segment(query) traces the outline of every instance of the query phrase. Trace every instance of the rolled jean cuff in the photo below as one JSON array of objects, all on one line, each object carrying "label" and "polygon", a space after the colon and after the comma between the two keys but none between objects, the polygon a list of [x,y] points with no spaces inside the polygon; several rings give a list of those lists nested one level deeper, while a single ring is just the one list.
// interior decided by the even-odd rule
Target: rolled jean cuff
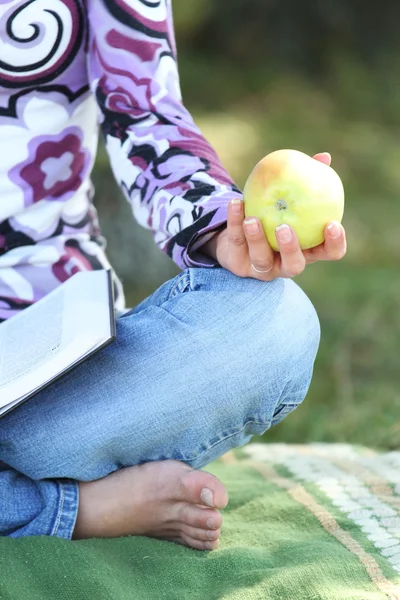
[{"label": "rolled jean cuff", "polygon": [[78,512],[79,498],[79,487],[77,482],[72,480],[58,480],[57,483],[59,490],[57,511],[55,517],[55,523],[51,535],[57,537],[67,539],[71,539],[75,526]]}]

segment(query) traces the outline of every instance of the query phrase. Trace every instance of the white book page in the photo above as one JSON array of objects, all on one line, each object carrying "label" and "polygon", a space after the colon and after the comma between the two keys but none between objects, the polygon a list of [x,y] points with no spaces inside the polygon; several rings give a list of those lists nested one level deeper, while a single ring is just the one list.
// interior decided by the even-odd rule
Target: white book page
[{"label": "white book page", "polygon": [[13,318],[0,325],[0,408],[19,401],[56,377],[110,337],[111,331],[108,276],[106,271],[92,271],[77,274],[46,297]]}]

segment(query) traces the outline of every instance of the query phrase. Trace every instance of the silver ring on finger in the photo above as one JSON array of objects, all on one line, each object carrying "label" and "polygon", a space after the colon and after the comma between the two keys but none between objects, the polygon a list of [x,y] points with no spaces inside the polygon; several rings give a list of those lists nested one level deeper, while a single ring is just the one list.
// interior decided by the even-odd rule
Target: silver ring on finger
[{"label": "silver ring on finger", "polygon": [[261,274],[265,274],[270,272],[272,270],[273,266],[273,264],[269,269],[265,270],[261,270],[257,268],[251,263],[251,266],[254,271]]}]

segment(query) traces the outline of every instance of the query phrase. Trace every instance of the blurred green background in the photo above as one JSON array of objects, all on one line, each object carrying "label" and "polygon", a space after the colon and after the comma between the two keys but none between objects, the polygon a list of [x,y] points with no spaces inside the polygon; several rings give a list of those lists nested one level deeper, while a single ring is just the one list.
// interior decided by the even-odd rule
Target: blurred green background
[{"label": "blurred green background", "polygon": [[[330,151],[333,157],[333,165],[344,181],[346,193],[345,225],[348,233],[349,250],[343,262],[312,265],[297,280],[313,301],[321,318],[322,341],[308,400],[292,415],[264,437],[269,441],[345,441],[395,449],[400,446],[400,376],[399,372],[400,296],[400,69],[399,0],[370,3],[357,0],[173,0],[181,80],[184,102],[240,187],[256,162],[271,150],[288,147],[311,153]],[[97,203],[110,257],[124,283],[130,305],[135,304],[178,270],[155,246],[151,234],[134,224],[128,204],[116,188],[104,151],[101,147],[95,171]],[[125,252],[120,256],[121,242]]]}]

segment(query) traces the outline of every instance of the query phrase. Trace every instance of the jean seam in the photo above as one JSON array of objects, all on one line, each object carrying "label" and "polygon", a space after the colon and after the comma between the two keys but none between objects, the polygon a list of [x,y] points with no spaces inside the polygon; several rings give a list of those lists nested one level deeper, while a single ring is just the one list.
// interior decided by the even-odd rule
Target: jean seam
[{"label": "jean seam", "polygon": [[[182,290],[180,290],[182,294],[186,290],[190,287],[190,276],[188,272],[186,272],[182,274],[182,275],[175,283],[171,290],[170,291],[167,298],[167,301],[174,297],[181,283],[185,281],[185,279],[187,280]],[[163,304],[165,303],[164,301]]]},{"label": "jean seam", "polygon": [[60,494],[60,505],[59,505],[57,518],[54,530],[53,531],[53,536],[57,536],[58,531],[60,526],[62,514],[64,509],[65,494],[64,485],[65,484],[61,483],[59,484],[61,489]]},{"label": "jean seam", "polygon": [[289,409],[294,409],[298,407],[299,405],[299,403],[290,403],[283,402],[277,407],[273,415],[274,418],[278,416],[286,409],[291,408]]},{"label": "jean seam", "polygon": [[78,511],[79,495],[79,491],[78,482],[69,479],[67,482],[58,481],[54,482],[60,487],[60,496],[57,514],[56,522],[51,534],[51,536],[71,539],[75,525]]},{"label": "jean seam", "polygon": [[245,430],[248,425],[252,424],[266,426],[267,430],[271,425],[271,421],[263,421],[263,422],[255,420],[250,420],[245,423],[243,427],[227,435],[220,439],[205,450],[200,454],[196,455],[195,457],[191,458],[184,457],[184,461],[191,462],[199,459],[211,450],[218,446],[220,444],[224,442],[234,436],[240,434]]}]

